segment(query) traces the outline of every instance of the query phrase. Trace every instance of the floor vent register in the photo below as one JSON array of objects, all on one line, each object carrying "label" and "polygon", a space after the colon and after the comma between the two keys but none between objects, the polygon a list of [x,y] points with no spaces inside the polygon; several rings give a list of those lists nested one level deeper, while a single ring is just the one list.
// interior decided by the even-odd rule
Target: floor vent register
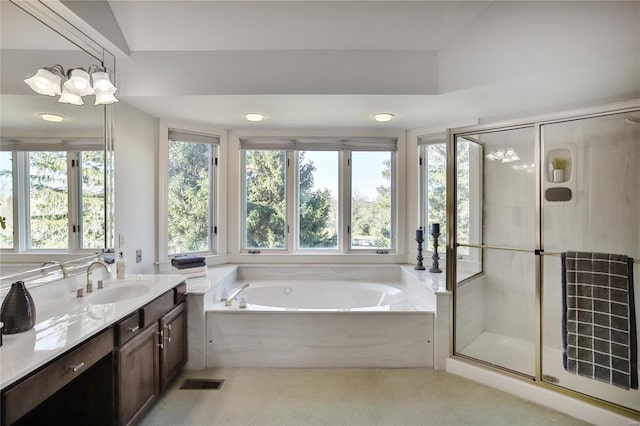
[{"label": "floor vent register", "polygon": [[181,386],[180,389],[203,390],[216,390],[220,389],[225,380],[209,379],[186,379]]}]

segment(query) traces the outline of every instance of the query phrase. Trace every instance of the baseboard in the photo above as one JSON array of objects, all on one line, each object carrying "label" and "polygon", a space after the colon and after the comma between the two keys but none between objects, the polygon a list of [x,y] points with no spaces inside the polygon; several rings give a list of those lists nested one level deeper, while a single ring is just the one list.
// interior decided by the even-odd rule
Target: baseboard
[{"label": "baseboard", "polygon": [[593,424],[605,426],[630,426],[640,425],[638,421],[612,412],[557,392],[552,391],[530,383],[480,367],[464,361],[448,358],[446,365],[446,371],[505,392],[543,406],[559,411],[576,418]]}]

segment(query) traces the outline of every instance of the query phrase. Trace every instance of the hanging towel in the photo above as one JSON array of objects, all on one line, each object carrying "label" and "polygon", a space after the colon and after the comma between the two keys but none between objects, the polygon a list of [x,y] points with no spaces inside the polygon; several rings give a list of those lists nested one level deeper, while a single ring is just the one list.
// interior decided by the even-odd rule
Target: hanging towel
[{"label": "hanging towel", "polygon": [[563,315],[562,319],[563,337],[563,367],[569,372],[611,384],[626,389],[638,389],[637,339],[633,282],[633,259],[624,255],[568,251],[561,254],[562,262]]}]

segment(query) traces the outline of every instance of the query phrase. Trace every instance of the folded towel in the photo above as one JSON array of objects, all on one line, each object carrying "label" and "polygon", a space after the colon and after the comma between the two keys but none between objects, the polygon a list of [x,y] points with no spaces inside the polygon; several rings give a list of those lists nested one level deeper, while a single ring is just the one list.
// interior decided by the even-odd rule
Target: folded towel
[{"label": "folded towel", "polygon": [[182,256],[177,256],[173,259],[171,261],[172,266],[183,265],[194,263],[198,263],[206,261],[205,257],[201,256],[191,255],[180,255]]},{"label": "folded towel", "polygon": [[577,252],[562,253],[563,331],[563,366],[569,372],[611,384],[626,389],[638,389],[637,338],[633,281],[633,259],[623,255]]},{"label": "folded towel", "polygon": [[173,272],[174,273],[181,274],[185,274],[185,275],[203,272],[207,272],[209,268],[205,265],[199,265],[201,266],[190,268],[175,268]]},{"label": "folded towel", "polygon": [[205,261],[202,261],[198,262],[183,264],[178,264],[172,265],[174,268],[179,269],[189,269],[201,267],[206,266],[206,262]]}]

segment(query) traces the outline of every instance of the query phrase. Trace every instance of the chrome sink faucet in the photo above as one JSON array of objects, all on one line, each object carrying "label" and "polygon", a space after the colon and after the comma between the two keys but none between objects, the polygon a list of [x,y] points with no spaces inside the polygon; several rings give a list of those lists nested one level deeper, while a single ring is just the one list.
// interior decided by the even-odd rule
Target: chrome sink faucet
[{"label": "chrome sink faucet", "polygon": [[250,285],[250,283],[246,283],[241,287],[235,290],[225,301],[225,306],[231,306],[232,303],[234,299],[236,299],[239,294]]},{"label": "chrome sink faucet", "polygon": [[63,276],[63,278],[67,278],[68,277],[68,273],[66,268],[61,262],[55,261],[47,261],[41,265],[42,269],[41,270],[43,276],[47,274],[44,271],[46,266],[51,265],[55,265],[59,266],[62,272]]},{"label": "chrome sink faucet", "polygon": [[[87,271],[87,277],[86,292],[90,294],[93,290],[92,272],[94,267],[100,266],[103,267],[106,272],[106,273],[110,273],[112,271],[110,269],[105,262],[101,261],[94,261],[88,266]],[[100,284],[98,288],[101,288]]]}]

